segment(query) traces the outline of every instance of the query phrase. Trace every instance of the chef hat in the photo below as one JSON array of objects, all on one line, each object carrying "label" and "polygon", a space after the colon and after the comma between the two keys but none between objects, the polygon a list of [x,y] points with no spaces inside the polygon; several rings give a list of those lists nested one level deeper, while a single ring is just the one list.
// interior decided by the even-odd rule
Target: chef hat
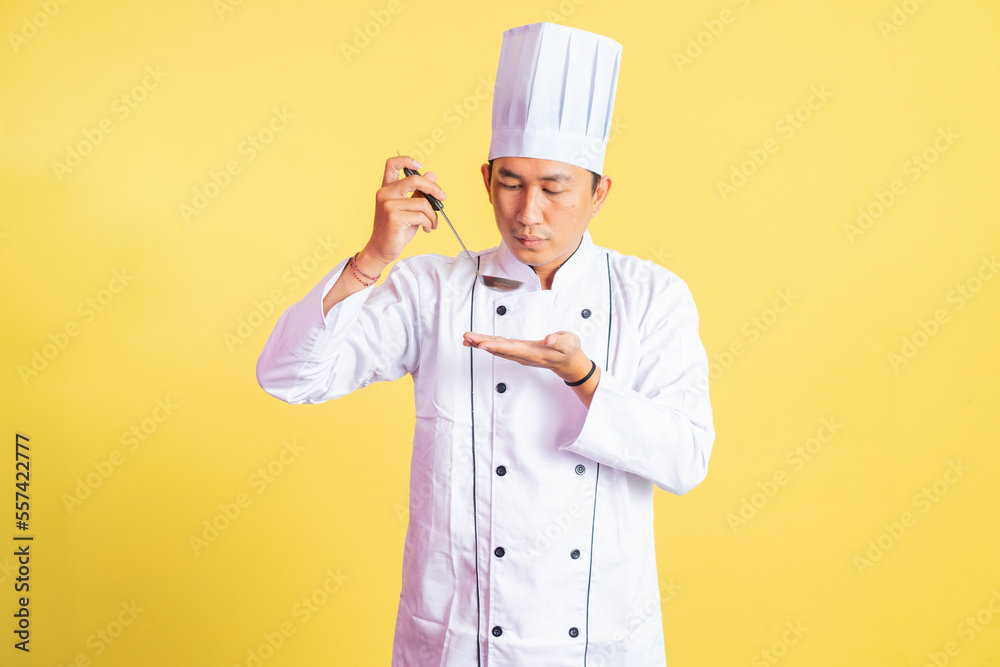
[{"label": "chef hat", "polygon": [[488,159],[500,157],[526,157],[562,161],[602,174],[606,147],[609,136],[622,47],[618,42],[601,35],[552,23],[536,23],[506,30],[503,35],[492,109],[492,136]]}]

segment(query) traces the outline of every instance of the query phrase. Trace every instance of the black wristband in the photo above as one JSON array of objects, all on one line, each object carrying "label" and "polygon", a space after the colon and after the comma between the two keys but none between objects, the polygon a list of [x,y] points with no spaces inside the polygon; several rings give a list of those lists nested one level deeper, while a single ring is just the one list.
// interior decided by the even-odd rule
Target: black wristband
[{"label": "black wristband", "polygon": [[592,376],[596,370],[597,367],[595,362],[592,359],[592,367],[588,374],[582,379],[576,382],[572,382],[563,381],[567,386],[574,387],[581,385],[588,381]]}]

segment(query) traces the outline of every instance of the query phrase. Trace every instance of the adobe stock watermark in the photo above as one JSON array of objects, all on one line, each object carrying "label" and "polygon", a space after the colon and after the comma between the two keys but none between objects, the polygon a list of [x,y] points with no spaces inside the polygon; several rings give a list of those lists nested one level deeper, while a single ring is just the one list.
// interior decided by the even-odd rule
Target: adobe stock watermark
[{"label": "adobe stock watermark", "polygon": [[[724,32],[731,25],[737,20],[739,14],[727,8],[721,11],[719,15],[702,21],[703,28],[693,36],[689,36],[683,50],[673,52],[673,60],[679,72],[683,73],[686,67],[690,66],[708,50]],[[740,10],[746,10],[751,4],[752,0],[732,0],[733,4],[737,5]]]},{"label": "adobe stock watermark", "polygon": [[[406,505],[398,502],[393,504],[393,510],[400,523],[405,526],[408,522],[411,510],[419,513],[432,503],[435,495],[435,485],[431,479],[424,479],[411,489]],[[455,471],[467,471],[470,476],[473,470],[471,447],[456,448],[452,450],[451,469]]]},{"label": "adobe stock watermark", "polygon": [[648,254],[647,259],[648,259],[662,266],[666,267],[669,259],[673,257],[672,253],[665,251],[661,244],[659,247],[654,249],[651,245],[647,250]]},{"label": "adobe stock watermark", "polygon": [[[68,662],[65,667],[91,667],[93,659],[102,656],[125,632],[127,628],[131,627],[146,609],[139,606],[134,598],[131,602],[120,602],[120,608],[109,622],[89,635],[86,640],[86,646],[90,651],[81,651]],[[64,667],[61,662],[57,667]]]},{"label": "adobe stock watermark", "polygon": [[[672,253],[665,252],[662,245],[657,248],[650,246],[647,247],[647,256],[635,262],[626,263],[623,267],[623,273],[624,277],[629,283],[644,284],[648,282],[652,277],[658,266],[662,267],[666,264],[666,260],[672,257]],[[603,309],[605,315],[607,310],[606,305]],[[608,320],[604,320],[605,324]]]},{"label": "adobe stock watermark", "polygon": [[[189,535],[188,542],[196,557],[218,540],[222,533],[230,528],[253,502],[254,498],[248,491],[240,491],[232,501],[217,504],[220,511],[208,519],[203,520],[201,530],[196,534]],[[284,441],[280,453],[248,476],[246,484],[259,498],[292,464],[296,462],[306,449],[293,439]]]},{"label": "adobe stock watermark", "polygon": [[894,178],[885,190],[878,189],[874,190],[872,199],[866,204],[857,208],[854,222],[843,223],[843,229],[848,240],[852,245],[878,221],[883,217],[899,198],[907,192],[907,180],[911,183],[916,183],[943,154],[949,150],[960,136],[949,127],[938,127],[936,136],[929,146],[918,153],[913,154],[902,164],[902,177]]},{"label": "adobe stock watermark", "polygon": [[223,333],[223,341],[230,353],[233,353],[245,342],[277,311],[279,306],[285,302],[289,291],[294,292],[305,281],[333,258],[335,251],[340,245],[331,241],[329,235],[316,238],[317,243],[309,254],[302,259],[292,264],[281,276],[281,282],[288,287],[272,289],[263,299],[255,299],[249,312],[237,318],[235,329]]},{"label": "adobe stock watermark", "polygon": [[457,130],[482,107],[487,107],[492,99],[495,82],[495,74],[479,75],[474,88],[470,93],[454,103],[442,113],[442,125],[435,126],[426,136],[419,138],[415,141],[415,149],[408,154],[419,162],[426,164],[426,160],[434,153],[437,147],[447,141],[449,137],[449,131],[453,133]]},{"label": "adobe stock watermark", "polygon": [[[956,625],[954,633],[966,646],[974,641],[996,618],[1000,617],[1000,590],[996,586],[989,591],[989,597],[984,604],[971,613],[967,615]],[[921,667],[946,667],[953,659],[961,654],[962,647],[956,638],[945,642],[940,650],[932,650],[927,653],[927,659]]]},{"label": "adobe stock watermark", "polygon": [[587,665],[593,667],[610,667],[616,664],[616,658],[621,650],[625,647],[632,632],[646,623],[662,623],[662,607],[674,599],[682,587],[675,584],[672,576],[667,583],[663,579],[658,580],[659,589],[658,596],[649,599],[633,608],[625,617],[625,628],[614,635],[610,644],[604,643],[597,645],[587,653]]},{"label": "adobe stock watermark", "polygon": [[227,161],[220,170],[209,170],[208,176],[202,186],[193,188],[193,195],[190,201],[179,203],[179,210],[182,220],[188,225],[194,217],[199,216],[220,194],[230,186],[234,177],[242,173],[243,167],[252,162],[275,141],[278,135],[285,131],[292,120],[298,117],[294,114],[289,112],[285,106],[280,109],[272,108],[272,115],[257,131],[247,136],[236,148],[237,157]]},{"label": "adobe stock watermark", "polygon": [[[126,456],[121,449],[113,449],[106,458],[90,462],[93,470],[82,476],[78,476],[72,493],[63,493],[61,497],[67,513],[71,515],[105,483],[126,460]],[[168,396],[164,398],[157,398],[150,414],[122,433],[120,439],[125,451],[132,453],[137,452],[175,412],[179,406]]]},{"label": "adobe stock watermark", "polygon": [[777,664],[789,653],[790,648],[796,645],[810,629],[803,625],[801,620],[786,621],[785,629],[780,638],[774,641],[766,648],[754,654],[751,658],[750,663],[751,667],[766,667]]},{"label": "adobe stock watermark", "polygon": [[220,22],[224,21],[228,15],[244,4],[244,0],[213,0],[212,6]]},{"label": "adobe stock watermark", "polygon": [[[723,202],[725,202],[747,184],[752,177],[779,151],[782,145],[778,138],[772,136],[765,139],[759,147],[751,147],[746,150],[747,159],[731,164],[729,178],[716,181],[717,190]],[[827,104],[834,93],[826,88],[825,84],[810,86],[810,93],[803,103],[777,120],[773,128],[783,140],[788,141]]]},{"label": "adobe stock watermark", "polygon": [[831,442],[844,426],[836,422],[834,417],[822,419],[819,427],[813,435],[787,452],[784,461],[790,467],[791,473],[780,467],[766,479],[756,483],[757,490],[741,497],[737,509],[726,514],[726,520],[734,535],[754,519],[790,480],[794,475],[802,471],[808,463],[820,454],[826,444]]},{"label": "adobe stock watermark", "polygon": [[[916,526],[919,517],[909,510],[905,510],[899,515],[898,519],[882,525],[882,532],[874,538],[867,540],[865,552],[853,556],[852,561],[858,572],[862,576],[888,553],[906,534]],[[971,469],[959,460],[948,460],[946,469],[940,478],[923,487],[912,496],[911,505],[922,515],[929,513],[943,498]]]},{"label": "adobe stock watermark", "polygon": [[104,312],[134,279],[126,267],[119,270],[113,270],[107,285],[83,300],[77,305],[76,312],[80,319],[70,319],[55,331],[47,334],[47,341],[38,348],[33,348],[30,353],[30,358],[27,364],[19,364],[17,370],[20,378],[25,386],[47,369],[50,365],[72,342],[84,329],[84,325],[92,323],[100,313]]},{"label": "adobe stock watermark", "polygon": [[918,11],[928,0],[904,0],[900,3],[893,4],[892,10],[887,18],[882,18],[878,20],[876,26],[885,41],[888,41],[891,34],[900,30]]},{"label": "adobe stock watermark", "polygon": [[[898,374],[901,367],[911,362],[931,341],[951,319],[952,314],[947,307],[938,307],[929,319],[918,319],[917,328],[911,333],[902,337],[898,351],[887,352],[887,360],[894,373]],[[958,283],[946,294],[946,302],[955,313],[961,310],[982,291],[984,287],[1000,270],[995,254],[988,258],[983,256],[975,272],[965,280]]]},{"label": "adobe stock watermark", "polygon": [[31,39],[38,35],[50,22],[70,0],[41,0],[37,3],[39,9],[21,18],[17,32],[8,32],[7,36],[10,45],[15,54],[19,53],[20,49]]},{"label": "adobe stock watermark", "polygon": [[298,621],[298,626],[291,620],[286,620],[280,623],[276,630],[261,634],[263,641],[247,649],[245,662],[239,663],[235,667],[261,667],[266,662],[274,657],[277,653],[296,632],[300,626],[306,623],[329,602],[331,598],[341,590],[350,577],[342,572],[341,568],[325,570],[323,582],[307,594],[303,596],[292,605],[290,612],[292,617]]},{"label": "adobe stock watermark", "polygon": [[586,0],[561,0],[555,9],[550,8],[545,10],[544,15],[544,21],[552,23],[562,24],[570,18],[577,10],[581,6],[585,4]]},{"label": "adobe stock watermark", "polygon": [[594,516],[594,506],[596,491],[594,483],[582,484],[578,487],[579,498],[566,504],[564,510],[550,515],[545,526],[537,529],[531,537],[527,553],[529,563],[550,549],[571,530],[578,521],[583,520],[586,526],[590,526]]},{"label": "adobe stock watermark", "polygon": [[353,38],[350,43],[341,41],[339,47],[347,63],[349,63],[371,45],[372,41],[378,38],[382,33],[403,10],[403,6],[401,0],[390,0],[384,8],[376,9],[369,12],[371,19],[366,21],[363,25],[355,26],[353,32]]},{"label": "adobe stock watermark", "polygon": [[759,313],[747,319],[740,327],[740,337],[734,340],[721,353],[717,352],[712,353],[709,360],[709,375],[704,379],[702,389],[706,388],[709,382],[718,380],[725,372],[732,368],[736,360],[747,352],[748,346],[755,343],[776,324],[783,314],[787,313],[792,306],[800,299],[799,295],[794,293],[790,288],[776,290],[776,295],[771,304],[762,309]]},{"label": "adobe stock watermark", "polygon": [[[605,153],[605,143],[595,137],[584,144],[575,155],[576,162],[593,159],[602,155]],[[613,116],[609,131],[609,135],[607,145],[611,145],[629,126],[622,120],[620,116]]]},{"label": "adobe stock watermark", "polygon": [[0,563],[0,584],[4,584],[11,576],[18,573],[18,566],[16,563],[12,563],[9,555],[4,558],[3,563]]},{"label": "adobe stock watermark", "polygon": [[94,127],[82,129],[83,138],[66,146],[63,161],[52,160],[52,168],[58,182],[62,182],[66,176],[82,165],[85,158],[92,154],[97,147],[103,143],[107,136],[117,129],[116,122],[124,122],[146,100],[151,92],[157,89],[170,73],[163,72],[158,65],[146,67],[144,76],[139,83],[117,97],[110,106],[110,114],[98,121]]}]

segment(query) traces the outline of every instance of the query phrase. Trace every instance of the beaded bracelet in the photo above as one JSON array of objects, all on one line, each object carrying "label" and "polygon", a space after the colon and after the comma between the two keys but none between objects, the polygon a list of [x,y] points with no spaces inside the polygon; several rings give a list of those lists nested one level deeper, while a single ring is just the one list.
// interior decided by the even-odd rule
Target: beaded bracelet
[{"label": "beaded bracelet", "polygon": [[381,272],[376,276],[371,276],[363,272],[358,266],[356,260],[360,252],[359,250],[349,261],[349,265],[355,278],[360,282],[367,287],[373,285],[381,277]]}]

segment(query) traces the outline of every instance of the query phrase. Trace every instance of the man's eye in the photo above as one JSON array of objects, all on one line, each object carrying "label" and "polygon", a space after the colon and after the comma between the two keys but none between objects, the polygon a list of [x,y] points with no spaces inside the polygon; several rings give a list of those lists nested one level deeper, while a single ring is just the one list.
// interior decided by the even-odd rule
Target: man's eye
[{"label": "man's eye", "polygon": [[502,183],[501,184],[502,187],[508,190],[512,190],[516,189],[520,186],[518,185],[513,185]]},{"label": "man's eye", "polygon": [[558,191],[544,190],[547,194],[552,195],[558,195],[562,193],[564,191]]}]

